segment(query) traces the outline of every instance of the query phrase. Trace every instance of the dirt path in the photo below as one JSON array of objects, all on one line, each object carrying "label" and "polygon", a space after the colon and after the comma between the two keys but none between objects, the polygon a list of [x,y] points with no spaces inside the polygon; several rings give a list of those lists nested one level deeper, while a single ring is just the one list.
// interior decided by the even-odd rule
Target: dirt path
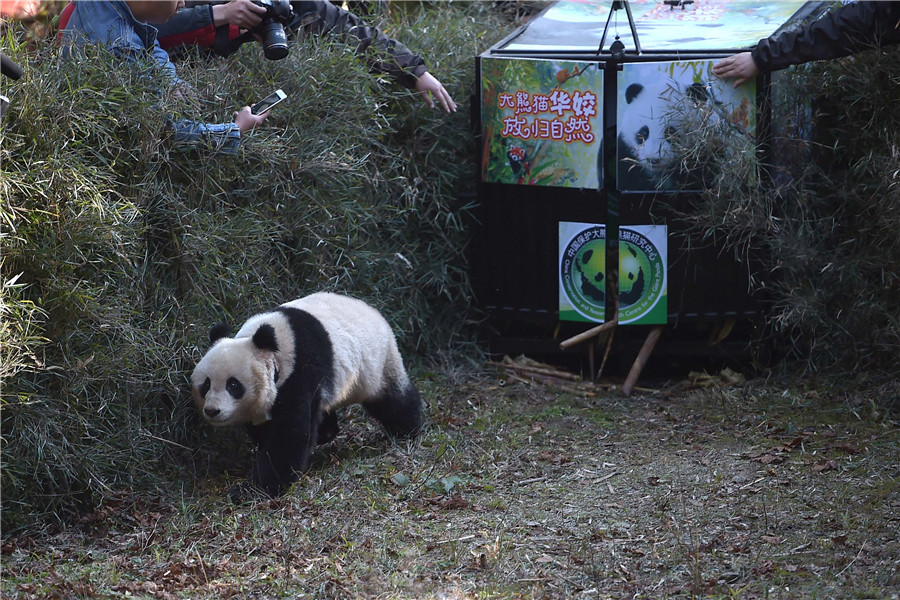
[{"label": "dirt path", "polygon": [[501,379],[494,373],[458,384],[438,379],[422,385],[431,407],[433,425],[415,444],[392,446],[360,411],[347,415],[339,440],[319,449],[314,466],[289,497],[236,508],[220,499],[227,480],[207,478],[197,490],[186,494],[127,495],[90,515],[79,526],[50,536],[17,537],[3,543],[3,594],[4,598],[225,598],[671,598],[899,598],[900,589],[900,382],[864,393],[848,393],[801,383],[781,386],[759,382],[697,390],[647,394],[626,399],[610,391],[591,397]]}]

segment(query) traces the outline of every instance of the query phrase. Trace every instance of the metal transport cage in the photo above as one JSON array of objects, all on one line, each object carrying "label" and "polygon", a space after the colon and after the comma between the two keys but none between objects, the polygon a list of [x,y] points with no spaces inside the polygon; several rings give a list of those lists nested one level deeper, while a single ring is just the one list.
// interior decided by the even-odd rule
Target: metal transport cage
[{"label": "metal transport cage", "polygon": [[737,87],[713,76],[710,68],[721,58],[753,47],[758,40],[822,14],[826,3],[711,0],[558,1],[475,59],[479,96],[472,113],[479,146],[478,210],[471,255],[472,275],[478,304],[486,313],[490,350],[495,353],[559,351],[560,342],[606,322],[605,334],[616,329],[617,344],[647,346],[650,332],[678,353],[746,351],[750,330],[759,320],[765,300],[749,292],[753,265],[699,232],[690,232],[679,215],[689,213],[699,191],[699,177],[678,170],[671,136],[703,127],[718,129],[750,150],[758,168],[765,168],[769,134],[769,79],[763,76]]}]

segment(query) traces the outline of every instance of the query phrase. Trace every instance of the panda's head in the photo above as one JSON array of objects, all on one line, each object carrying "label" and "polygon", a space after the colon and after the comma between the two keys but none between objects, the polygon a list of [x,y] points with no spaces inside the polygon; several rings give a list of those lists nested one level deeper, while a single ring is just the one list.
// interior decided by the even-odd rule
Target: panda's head
[{"label": "panda's head", "polygon": [[672,81],[662,81],[652,84],[633,83],[626,88],[625,95],[626,105],[619,127],[619,139],[626,147],[630,158],[649,175],[657,175],[671,164],[675,155],[671,142],[679,128],[691,127],[685,122],[690,121],[687,115],[707,99],[706,86],[698,83],[693,83],[683,87]]},{"label": "panda's head", "polygon": [[227,326],[214,326],[210,332],[210,340],[213,345],[197,365],[191,377],[192,392],[197,405],[206,420],[213,425],[220,426],[246,423],[259,424],[269,420],[272,406],[276,399],[278,372],[276,358],[278,350],[275,329],[270,323],[261,323],[252,337],[229,338]]}]

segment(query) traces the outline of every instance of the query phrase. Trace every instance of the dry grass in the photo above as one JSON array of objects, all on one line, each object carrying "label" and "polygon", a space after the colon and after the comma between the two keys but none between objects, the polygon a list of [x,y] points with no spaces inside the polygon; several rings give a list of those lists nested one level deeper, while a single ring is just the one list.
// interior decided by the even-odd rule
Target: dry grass
[{"label": "dry grass", "polygon": [[310,472],[284,498],[236,508],[223,499],[223,491],[245,468],[204,480],[194,492],[163,491],[154,496],[122,493],[73,528],[11,539],[4,546],[3,597],[103,597],[126,594],[148,598],[820,598],[896,598],[900,587],[898,516],[900,512],[898,385],[856,392],[826,386],[755,381],[739,386],[687,390],[675,385],[667,391],[626,400],[613,394],[588,399],[519,383],[500,384],[497,376],[489,374],[453,384],[442,378],[424,382],[433,424],[416,443],[392,446],[360,411],[348,415],[338,440],[319,449]]},{"label": "dry grass", "polygon": [[754,287],[772,303],[767,322],[780,339],[787,353],[813,371],[822,369],[850,373],[866,370],[891,377],[900,354],[900,305],[896,301],[899,280],[895,266],[900,256],[900,118],[894,108],[900,76],[900,49],[894,46],[866,51],[840,60],[822,61],[772,74],[773,139],[767,163],[757,164],[754,141],[736,136],[723,138],[718,127],[700,128],[700,135],[683,136],[679,141],[684,160],[677,167],[702,174],[706,188],[683,219],[705,237],[731,248],[752,266]]},{"label": "dry grass", "polygon": [[[253,313],[315,291],[333,290],[364,298],[388,314],[407,357],[464,350],[459,340],[471,340],[465,228],[472,153],[465,107],[452,116],[428,109],[418,96],[372,74],[350,47],[330,38],[299,42],[284,61],[266,61],[254,44],[226,60],[191,58],[179,64],[179,75],[197,90],[197,99],[182,100],[171,90],[160,90],[146,64],[125,65],[107,53],[90,49],[73,61],[59,60],[50,29],[3,25],[4,50],[25,68],[26,76],[3,90],[14,101],[0,131],[0,302],[3,312],[0,398],[4,533],[45,520],[65,520],[104,501],[115,488],[148,489],[196,468],[178,453],[197,442],[185,377],[205,348],[208,328],[217,321],[241,322]],[[428,53],[429,65],[463,106],[474,84],[470,61],[507,22],[487,4],[461,3],[437,6],[416,5],[398,14],[391,30],[412,47]],[[236,157],[176,151],[163,124],[168,116],[215,123],[278,86],[290,95],[259,130],[246,137]]]}]

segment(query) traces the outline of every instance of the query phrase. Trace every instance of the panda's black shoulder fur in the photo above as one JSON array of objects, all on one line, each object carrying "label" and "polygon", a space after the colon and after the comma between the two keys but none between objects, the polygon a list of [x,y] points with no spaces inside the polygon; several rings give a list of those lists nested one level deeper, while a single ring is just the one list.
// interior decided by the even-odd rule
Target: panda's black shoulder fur
[{"label": "panda's black shoulder fur", "polygon": [[[279,388],[271,412],[271,420],[258,425],[248,425],[249,436],[259,447],[259,456],[255,462],[251,476],[251,483],[271,496],[279,495],[296,477],[296,473],[306,469],[309,455],[316,443],[315,435],[321,416],[322,392],[333,388],[333,350],[331,341],[322,323],[308,312],[299,309],[282,306],[272,311],[282,313],[288,321],[294,340],[275,340],[273,326],[263,323],[254,334],[254,344],[275,344],[284,352],[293,343],[295,360],[292,372]],[[243,492],[239,487],[229,493],[237,500]]]},{"label": "panda's black shoulder fur", "polygon": [[[295,398],[298,392],[313,392],[318,389],[331,390],[333,386],[334,360],[334,353],[331,340],[322,323],[310,313],[299,309],[282,306],[276,309],[287,317],[294,336],[293,340],[295,357],[293,372],[280,389],[277,398],[287,395]],[[294,389],[298,385],[309,389]],[[318,406],[313,406],[314,412],[318,410]],[[319,394],[315,393],[316,399],[319,400]],[[276,398],[276,408],[279,402]]]},{"label": "panda's black shoulder fur", "polygon": [[[332,389],[334,382],[334,353],[328,333],[320,321],[306,311],[295,308],[281,306],[272,311],[282,313],[287,319],[294,336],[294,340],[276,340],[271,325],[262,324],[253,337],[253,342],[258,347],[267,347],[259,345],[272,343],[284,350],[289,342],[294,345],[294,368],[290,375],[278,389],[278,395],[272,408],[272,420],[281,423],[293,421],[299,415],[318,415],[322,399],[320,391]],[[256,426],[250,425],[251,434],[256,440],[266,425]],[[310,406],[297,406],[297,402],[310,402]],[[290,441],[286,440],[284,446],[291,446]],[[312,422],[313,431],[317,424]]]}]

